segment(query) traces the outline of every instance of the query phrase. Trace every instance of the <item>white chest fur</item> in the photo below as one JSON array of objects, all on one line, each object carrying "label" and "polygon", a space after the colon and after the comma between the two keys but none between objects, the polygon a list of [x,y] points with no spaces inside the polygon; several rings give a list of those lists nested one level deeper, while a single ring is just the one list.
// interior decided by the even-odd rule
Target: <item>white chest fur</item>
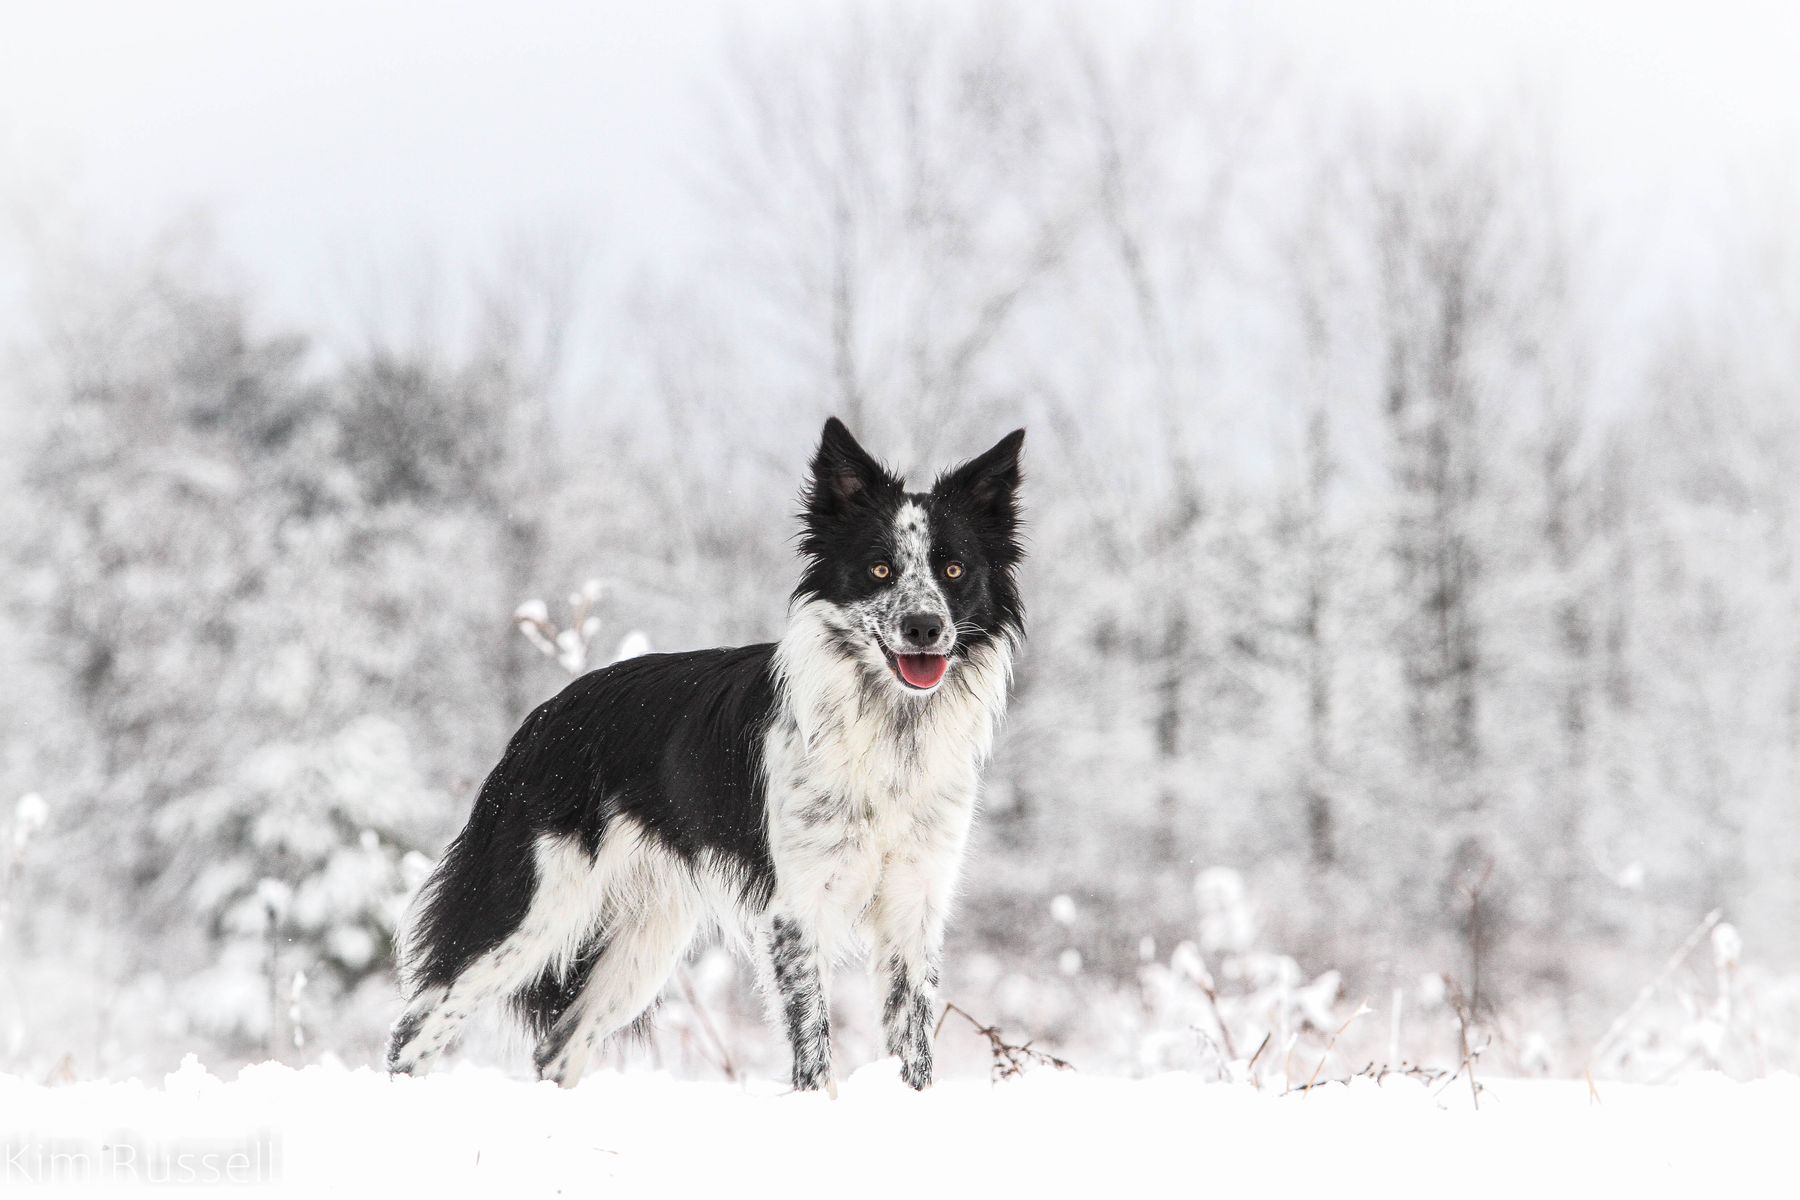
[{"label": "white chest fur", "polygon": [[854,941],[862,917],[887,878],[897,873],[946,885],[957,871],[973,815],[981,770],[1004,706],[1012,653],[1003,640],[959,658],[942,684],[931,695],[908,695],[886,677],[887,665],[878,656],[860,657],[844,637],[844,617],[829,605],[815,601],[797,609],[775,655],[780,699],[765,744],[768,831],[776,875],[776,904],[810,918],[827,948],[843,951]]}]

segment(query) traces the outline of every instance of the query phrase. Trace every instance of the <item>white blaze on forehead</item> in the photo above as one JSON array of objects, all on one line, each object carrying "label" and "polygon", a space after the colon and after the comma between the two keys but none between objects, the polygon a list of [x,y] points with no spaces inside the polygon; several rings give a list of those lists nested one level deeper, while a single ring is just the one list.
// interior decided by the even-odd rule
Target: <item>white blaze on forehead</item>
[{"label": "white blaze on forehead", "polygon": [[931,572],[929,559],[930,543],[929,521],[924,509],[915,502],[909,501],[901,506],[896,516],[895,524],[896,568],[902,578],[916,572],[928,577]]},{"label": "white blaze on forehead", "polygon": [[939,587],[930,559],[931,535],[928,516],[924,508],[914,501],[906,501],[898,510],[895,520],[895,567],[898,583],[894,616],[899,617],[912,612],[929,612],[948,615],[948,603]]}]

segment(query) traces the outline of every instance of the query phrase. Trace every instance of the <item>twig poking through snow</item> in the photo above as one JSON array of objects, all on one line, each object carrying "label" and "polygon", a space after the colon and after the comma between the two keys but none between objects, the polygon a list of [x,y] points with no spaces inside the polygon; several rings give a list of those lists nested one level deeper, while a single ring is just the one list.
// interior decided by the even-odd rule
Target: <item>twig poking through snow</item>
[{"label": "twig poking through snow", "polygon": [[281,1053],[279,1035],[282,1007],[279,975],[281,926],[292,896],[292,890],[285,882],[272,878],[263,878],[257,885],[257,895],[263,906],[268,940],[266,970],[268,993],[269,1027],[266,1040],[267,1056],[270,1061],[279,1061]]},{"label": "twig poking through snow", "polygon": [[1246,1065],[1245,1072],[1254,1086],[1260,1091],[1261,1081],[1255,1070],[1258,1061],[1271,1042],[1274,1033],[1271,1031],[1266,1033]]},{"label": "twig poking through snow", "polygon": [[1446,991],[1457,1017],[1463,1067],[1468,1073],[1473,1106],[1478,1112],[1480,1088],[1475,1076],[1475,1061],[1480,1051],[1471,1047],[1469,1031],[1473,1018],[1473,1002],[1466,996],[1454,980],[1445,975]]},{"label": "twig poking through snow", "polygon": [[1019,1045],[1008,1043],[996,1027],[984,1024],[953,1003],[947,1002],[934,1033],[934,1038],[940,1036],[948,1017],[953,1013],[960,1016],[988,1041],[992,1057],[992,1078],[994,1082],[1023,1075],[1028,1065],[1048,1065],[1060,1070],[1075,1070],[1068,1061],[1034,1048],[1030,1039]]},{"label": "twig poking through snow", "polygon": [[737,1081],[738,1075],[730,1051],[711,1020],[707,1010],[700,1003],[687,971],[684,967],[676,972],[679,987],[699,1029],[717,1052],[719,1066],[728,1081]]},{"label": "twig poking through snow", "polygon": [[1463,1073],[1460,1066],[1456,1069],[1432,1068],[1402,1062],[1398,1067],[1383,1063],[1378,1065],[1372,1061],[1347,1075],[1322,1079],[1313,1084],[1290,1087],[1283,1095],[1289,1095],[1298,1092],[1304,1096],[1311,1090],[1334,1084],[1347,1086],[1358,1079],[1368,1079],[1380,1086],[1392,1075],[1412,1080],[1429,1089],[1434,1088],[1433,1098],[1439,1097]]},{"label": "twig poking through snow", "polygon": [[1235,1062],[1238,1057],[1229,1026],[1221,1009],[1217,988],[1210,971],[1206,969],[1202,962],[1198,985],[1208,1001],[1215,1023],[1220,1031],[1228,1061]]},{"label": "twig poking through snow", "polygon": [[1601,1064],[1605,1054],[1649,1003],[1657,991],[1722,919],[1723,909],[1714,909],[1703,919],[1674,952],[1658,974],[1641,989],[1630,1006],[1612,1023],[1590,1053],[1588,1072],[1591,1078],[1592,1070]]},{"label": "twig poking through snow", "polygon": [[295,1050],[304,1050],[306,1041],[302,1009],[302,996],[309,979],[304,970],[295,970],[290,987],[290,1004],[288,1013],[292,1034],[292,1042]]},{"label": "twig poking through snow", "polygon": [[1309,1094],[1315,1085],[1338,1040],[1358,1018],[1373,1011],[1364,1000],[1358,1007],[1329,1038],[1319,1061],[1308,1081],[1301,1089],[1303,1094]]}]

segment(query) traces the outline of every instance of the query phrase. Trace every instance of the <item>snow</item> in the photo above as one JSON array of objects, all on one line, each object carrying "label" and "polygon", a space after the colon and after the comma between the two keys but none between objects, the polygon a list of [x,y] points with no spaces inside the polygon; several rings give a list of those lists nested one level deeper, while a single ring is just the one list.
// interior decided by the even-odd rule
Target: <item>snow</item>
[{"label": "snow", "polygon": [[22,849],[33,833],[44,828],[48,818],[48,806],[40,794],[32,792],[24,795],[17,801],[13,825],[13,836],[15,849]]},{"label": "snow", "polygon": [[632,630],[623,637],[613,655],[613,662],[622,661],[651,653],[652,643],[646,632],[639,630]]},{"label": "snow", "polygon": [[[1549,79],[1416,122],[1291,67],[1289,37],[1210,4],[1170,22],[1017,10],[1018,20],[937,20],[881,8],[744,30],[743,61],[706,105],[735,113],[692,156],[719,199],[694,208],[694,262],[647,242],[598,257],[655,283],[617,296],[581,277],[578,228],[507,239],[467,284],[394,278],[367,299],[267,319],[268,279],[241,277],[178,227],[147,242],[80,218],[78,196],[26,187],[33,241],[15,290],[42,305],[0,371],[0,1070],[24,1079],[158,1077],[182,1057],[368,1061],[398,1006],[394,927],[522,717],[578,671],[648,652],[774,637],[795,579],[790,512],[846,347],[855,351],[857,435],[922,479],[1017,423],[1030,426],[1031,643],[985,789],[943,977],[960,1008],[1078,1062],[1085,1074],[990,1093],[956,1079],[921,1101],[851,1079],[837,1105],[630,1074],[560,1097],[474,1074],[400,1090],[341,1070],[217,1085],[245,1111],[353,1148],[386,1123],[410,1156],[463,1165],[461,1138],[501,1157],[542,1140],[563,1178],[598,1132],[617,1170],[728,1171],[739,1140],[853,1126],[823,1167],[941,1153],[1079,1172],[1105,1137],[1149,1145],[1142,1171],[1267,1182],[1337,1157],[1344,1180],[1456,1194],[1528,1145],[1490,1132],[1540,1100],[1605,1149],[1582,1085],[1503,1085],[1495,1112],[1402,1116],[1405,1080],[1349,1111],[1414,1143],[1468,1118],[1471,1159],[1406,1147],[1380,1154],[1305,1122],[1360,1091],[1289,1102],[1242,1088],[1384,1062],[1451,1068],[1478,1050],[1480,1076],[1756,1077],[1800,1067],[1799,570],[1800,259],[1790,170],[1749,171],[1670,262],[1639,261],[1641,219],[1597,195]],[[704,1029],[740,1059],[778,1055],[744,962],[708,951],[672,991],[646,1061],[688,1080],[712,1077]],[[1712,1119],[1680,1092],[1646,1094],[1644,1138],[1683,1155]],[[833,1027],[850,1063],[883,1044],[868,980]],[[194,1105],[153,1088],[139,1117],[206,1129]],[[680,1161],[689,1108],[721,1163]],[[0,1116],[76,1103],[24,1089]],[[95,1123],[137,1101],[92,1084]],[[1751,40],[1729,19],[1703,31],[1706,44]],[[442,1132],[418,1113],[472,1101]],[[1039,1088],[1069,1111],[1033,1115]]]},{"label": "snow", "polygon": [[[360,1195],[383,1185],[512,1196],[827,1193],[901,1195],[1131,1194],[1133,1188],[1319,1195],[1365,1190],[1465,1197],[1516,1195],[1528,1189],[1567,1195],[1763,1194],[1786,1167],[1788,1134],[1800,1118],[1800,1080],[1788,1075],[1745,1084],[1703,1075],[1662,1086],[1487,1080],[1478,1112],[1461,1083],[1440,1093],[1406,1078],[1286,1094],[1174,1073],[1137,1080],[1041,1070],[1003,1083],[951,1078],[919,1096],[901,1087],[891,1059],[859,1070],[843,1081],[836,1096],[788,1093],[776,1083],[684,1083],[659,1074],[601,1072],[571,1092],[468,1066],[423,1079],[388,1079],[367,1067],[254,1065],[223,1082],[191,1059],[159,1084],[93,1082],[51,1087],[0,1075],[0,1112],[6,1112],[8,1184],[47,1169],[50,1145],[88,1165],[87,1184],[103,1188],[181,1152],[243,1153],[236,1179],[269,1179],[309,1193],[352,1184]],[[129,1147],[136,1163],[108,1164],[101,1145]]]}]

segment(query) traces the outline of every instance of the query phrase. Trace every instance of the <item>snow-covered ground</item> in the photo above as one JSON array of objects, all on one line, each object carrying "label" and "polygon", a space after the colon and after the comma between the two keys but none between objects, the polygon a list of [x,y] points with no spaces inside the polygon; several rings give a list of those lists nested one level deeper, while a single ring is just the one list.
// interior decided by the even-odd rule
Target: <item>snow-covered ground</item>
[{"label": "snow-covered ground", "polygon": [[1134,1194],[1137,1189],[1218,1194],[1521,1196],[1792,1195],[1792,1132],[1800,1126],[1800,1080],[1790,1076],[1743,1084],[1707,1076],[1656,1086],[1488,1080],[1478,1112],[1460,1083],[1442,1092],[1396,1077],[1285,1095],[1178,1074],[1135,1080],[1041,1071],[1005,1083],[955,1078],[920,1096],[902,1089],[889,1062],[856,1071],[832,1096],[787,1094],[775,1084],[686,1083],[655,1074],[597,1073],[572,1092],[466,1067],[421,1080],[389,1080],[367,1068],[252,1066],[225,1082],[191,1061],[163,1081],[46,1085],[0,1076],[8,1185],[79,1174],[102,1188],[139,1176],[249,1176],[309,1194],[384,1186],[509,1196],[794,1195]]}]

